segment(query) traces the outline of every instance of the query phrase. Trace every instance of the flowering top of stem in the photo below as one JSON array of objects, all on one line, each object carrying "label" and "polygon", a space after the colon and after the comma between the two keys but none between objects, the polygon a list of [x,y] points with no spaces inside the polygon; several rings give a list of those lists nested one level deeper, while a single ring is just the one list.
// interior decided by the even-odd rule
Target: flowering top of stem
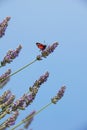
[{"label": "flowering top of stem", "polygon": [[17,118],[19,114],[19,112],[17,111],[15,111],[12,116],[5,121],[0,127],[0,130],[2,130],[6,129],[6,128],[11,126],[14,125]]},{"label": "flowering top of stem", "polygon": [[41,55],[39,55],[35,58],[38,60],[42,60],[43,56],[45,58],[55,50],[55,49],[59,44],[60,43],[57,42],[53,43],[50,47],[49,45],[46,49],[41,52]]},{"label": "flowering top of stem", "polygon": [[15,97],[16,96],[12,95],[11,91],[8,90],[5,92],[4,93],[0,98],[0,108],[2,108],[2,110],[9,105],[14,101]]},{"label": "flowering top of stem", "polygon": [[8,69],[5,73],[0,76],[0,88],[3,88],[4,86],[10,79],[9,75],[11,74],[11,69]]},{"label": "flowering top of stem", "polygon": [[5,31],[8,25],[8,21],[9,21],[11,17],[7,17],[2,21],[4,22],[0,23],[0,39],[4,34],[5,36]]},{"label": "flowering top of stem", "polygon": [[32,89],[35,88],[39,88],[41,84],[42,84],[47,81],[47,79],[49,76],[49,72],[46,72],[44,75],[40,76],[41,77],[37,80],[35,82],[32,87],[29,88],[32,93]]},{"label": "flowering top of stem", "polygon": [[66,87],[64,86],[62,86],[60,90],[58,92],[56,96],[51,99],[51,102],[55,104],[63,97]]},{"label": "flowering top of stem", "polygon": [[49,74],[47,71],[44,75],[40,76],[40,78],[39,79],[35,81],[34,85],[31,87],[30,88],[30,94],[28,93],[24,94],[19,100],[15,101],[12,105],[12,111],[14,111],[18,109],[23,109],[21,110],[25,109],[25,107],[29,106],[31,103],[31,101],[32,103],[35,98],[39,88],[40,88],[40,85],[45,82],[46,82],[47,78],[48,78]]},{"label": "flowering top of stem", "polygon": [[0,104],[4,103],[8,100],[10,95],[11,95],[11,91],[9,90],[7,90],[7,92],[6,90],[2,96],[0,96]]},{"label": "flowering top of stem", "polygon": [[22,46],[20,44],[17,49],[16,47],[16,50],[9,50],[3,60],[2,62],[1,60],[1,66],[5,66],[7,62],[8,63],[9,63],[13,61],[13,59],[15,59],[18,55],[20,51],[22,48]]}]

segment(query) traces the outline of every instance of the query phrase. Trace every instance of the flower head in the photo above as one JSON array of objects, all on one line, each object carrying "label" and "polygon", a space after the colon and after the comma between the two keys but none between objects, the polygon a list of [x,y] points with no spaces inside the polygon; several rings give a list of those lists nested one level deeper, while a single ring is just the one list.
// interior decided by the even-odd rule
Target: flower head
[{"label": "flower head", "polygon": [[4,104],[9,98],[12,94],[10,90],[7,90],[7,92],[6,90],[2,96],[0,96],[0,106],[3,102]]},{"label": "flower head", "polygon": [[15,98],[14,94],[13,96],[12,94],[7,101],[0,106],[2,109],[3,109],[13,103],[13,102]]},{"label": "flower head", "polygon": [[22,46],[20,44],[16,50],[9,50],[3,60],[2,62],[1,60],[1,66],[5,66],[7,62],[8,63],[11,63],[13,60],[14,59],[18,56],[19,53],[22,48]]},{"label": "flower head", "polygon": [[12,111],[18,110],[16,109],[24,110],[27,106],[31,104],[31,101],[32,103],[35,97],[32,93],[30,94],[27,93],[25,94],[19,99],[12,104],[12,109],[11,107]]},{"label": "flower head", "polygon": [[5,33],[5,31],[8,25],[8,21],[9,21],[11,17],[7,17],[2,21],[4,22],[0,23],[0,39]]},{"label": "flower head", "polygon": [[25,94],[19,99],[12,104],[12,111],[14,111],[18,109],[24,110],[24,109],[32,103],[35,98],[39,88],[40,88],[40,85],[47,81],[48,76],[49,78],[49,74],[47,71],[44,75],[40,76],[41,77],[37,80],[35,82],[33,86],[29,88],[30,90],[30,94],[28,93]]},{"label": "flower head", "polygon": [[40,76],[41,77],[37,80],[35,82],[32,87],[29,88],[30,92],[33,92],[36,96],[36,92],[37,93],[40,86],[41,85],[45,82],[46,82],[48,77],[49,77],[49,72],[46,72],[44,75]]},{"label": "flower head", "polygon": [[60,43],[56,42],[54,43],[50,46],[46,47],[46,49],[41,52],[41,55],[38,55],[36,59],[38,60],[42,60],[42,57],[46,58],[48,55],[52,53],[59,44]]},{"label": "flower head", "polygon": [[62,86],[60,90],[58,92],[56,96],[51,99],[51,102],[55,104],[56,104],[58,100],[59,101],[63,96],[66,88],[65,86]]},{"label": "flower head", "polygon": [[0,113],[0,119],[4,117],[6,114],[10,114],[11,109],[10,108],[10,107],[13,102],[15,98],[15,96],[10,92],[12,91],[8,90],[7,91],[6,90],[2,96],[0,96],[0,107],[2,110]]},{"label": "flower head", "polygon": [[0,88],[3,88],[6,83],[7,85],[7,83],[10,79],[9,75],[11,74],[11,69],[8,69],[5,73],[0,76]]},{"label": "flower head", "polygon": [[[15,122],[19,114],[19,112],[17,111],[15,111],[12,116],[5,121],[2,125],[3,126],[0,126],[1,127],[0,130],[1,130],[2,130],[15,124]],[[2,128],[3,129],[1,129],[1,128]]]},{"label": "flower head", "polygon": [[5,92],[4,93],[0,98],[0,108],[2,108],[2,110],[12,103],[14,101],[15,97],[16,96],[12,95],[11,91],[8,90]]}]

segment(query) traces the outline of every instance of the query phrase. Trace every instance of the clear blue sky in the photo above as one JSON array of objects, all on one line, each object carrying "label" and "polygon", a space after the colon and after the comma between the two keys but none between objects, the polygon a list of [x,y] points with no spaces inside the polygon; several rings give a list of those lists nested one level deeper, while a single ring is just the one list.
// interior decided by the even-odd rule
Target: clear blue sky
[{"label": "clear blue sky", "polygon": [[59,41],[59,46],[52,55],[42,61],[37,62],[11,78],[11,81],[7,84],[3,90],[0,90],[0,96],[5,90],[9,89],[15,94],[17,99],[24,93],[28,91],[29,86],[33,85],[34,81],[39,78],[39,76],[43,74],[47,71],[51,72],[48,80],[41,88],[35,100],[32,105],[27,108],[26,111],[21,111],[17,122],[21,121],[27,114],[33,110],[38,111],[41,107],[50,102],[50,98],[53,97],[63,84],[67,86],[67,88],[64,97],[56,104],[58,105],[53,105],[48,108],[41,113],[36,116],[30,127],[34,130],[87,130],[87,4],[86,0],[38,0],[0,0],[0,22],[7,16],[12,16],[10,21],[4,37],[0,39],[0,60],[2,60],[4,56],[9,49],[15,49],[20,43],[23,47],[19,57],[14,60],[11,64],[5,67],[1,68],[0,75],[10,68],[11,68],[13,73],[15,71],[19,68],[33,60],[40,53],[37,48],[35,44],[37,42],[44,42],[44,39],[47,45],[51,44],[56,41]]}]

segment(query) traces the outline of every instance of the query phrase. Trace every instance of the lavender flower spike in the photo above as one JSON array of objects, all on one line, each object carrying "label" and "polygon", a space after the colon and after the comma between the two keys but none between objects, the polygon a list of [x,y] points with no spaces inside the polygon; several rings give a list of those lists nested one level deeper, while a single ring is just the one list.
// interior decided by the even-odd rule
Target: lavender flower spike
[{"label": "lavender flower spike", "polygon": [[38,55],[36,59],[38,60],[42,60],[42,57],[46,58],[48,55],[52,53],[59,44],[60,43],[56,42],[54,43],[50,46],[49,46],[44,50],[41,52],[41,55]]},{"label": "lavender flower spike", "polygon": [[9,98],[12,94],[10,90],[7,90],[7,92],[6,90],[2,96],[0,96],[0,105],[6,102],[6,100],[7,102]]},{"label": "lavender flower spike", "polygon": [[2,21],[4,22],[0,23],[0,39],[4,34],[5,36],[5,31],[8,25],[8,21],[9,21],[11,17],[7,17]]},{"label": "lavender flower spike", "polygon": [[5,66],[7,62],[8,63],[11,63],[13,60],[14,59],[18,56],[19,53],[22,48],[22,46],[20,44],[16,50],[9,50],[3,60],[2,62],[1,60],[1,66]]},{"label": "lavender flower spike", "polygon": [[4,109],[6,107],[13,103],[13,102],[15,98],[14,94],[13,96],[12,94],[7,101],[1,105],[0,104],[0,108]]},{"label": "lavender flower spike", "polygon": [[46,72],[44,75],[40,76],[41,77],[37,80],[35,82],[33,86],[29,88],[30,91],[36,95],[36,94],[38,91],[38,89],[40,86],[41,85],[45,82],[46,82],[48,77],[49,77],[49,72]]},{"label": "lavender flower spike", "polygon": [[13,115],[11,115],[13,116],[9,118],[2,124],[4,125],[0,126],[0,130],[4,129],[13,125],[14,125],[17,118],[19,114],[18,110],[17,112],[16,110]]},{"label": "lavender flower spike", "polygon": [[12,105],[12,111],[14,111],[18,109],[24,110],[24,109],[32,103],[35,98],[39,88],[40,88],[40,85],[44,83],[44,81],[45,83],[48,77],[49,77],[49,73],[47,71],[44,75],[40,76],[41,77],[37,80],[35,82],[33,86],[29,88],[31,93],[30,94],[28,93],[24,94],[19,100],[15,101]]},{"label": "lavender flower spike", "polygon": [[21,97],[20,99],[15,101],[12,105],[11,107],[13,108],[11,108],[13,112],[14,111],[19,110],[17,109],[24,110],[26,106],[26,105],[24,101],[25,101],[24,98],[25,97]]},{"label": "lavender flower spike", "polygon": [[57,102],[58,101],[63,97],[66,87],[64,86],[63,85],[55,97],[54,96],[51,100],[52,103],[56,104]]},{"label": "lavender flower spike", "polygon": [[0,76],[0,88],[3,88],[6,83],[7,85],[7,83],[10,79],[9,75],[11,74],[11,69],[8,69],[5,73]]}]

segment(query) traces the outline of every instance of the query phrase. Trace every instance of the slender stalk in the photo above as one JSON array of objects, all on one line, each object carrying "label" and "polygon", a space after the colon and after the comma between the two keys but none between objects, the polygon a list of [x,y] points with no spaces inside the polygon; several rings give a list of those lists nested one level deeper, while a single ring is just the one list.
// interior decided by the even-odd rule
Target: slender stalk
[{"label": "slender stalk", "polygon": [[15,126],[10,130],[14,130],[25,122],[30,119],[34,116],[38,114],[45,109],[53,103],[51,102],[49,103],[43,107],[33,115],[32,115],[28,118],[23,120],[20,122]]},{"label": "slender stalk", "polygon": [[[31,62],[22,67],[13,73],[6,77],[7,78],[12,76],[16,74],[26,68],[30,65],[37,61],[37,59],[36,59]],[[4,79],[0,80],[2,81],[6,80]]]},{"label": "slender stalk", "polygon": [[10,77],[16,74],[22,70],[26,68],[30,65],[37,61],[37,59],[34,60],[28,64],[22,67],[10,75]]}]

